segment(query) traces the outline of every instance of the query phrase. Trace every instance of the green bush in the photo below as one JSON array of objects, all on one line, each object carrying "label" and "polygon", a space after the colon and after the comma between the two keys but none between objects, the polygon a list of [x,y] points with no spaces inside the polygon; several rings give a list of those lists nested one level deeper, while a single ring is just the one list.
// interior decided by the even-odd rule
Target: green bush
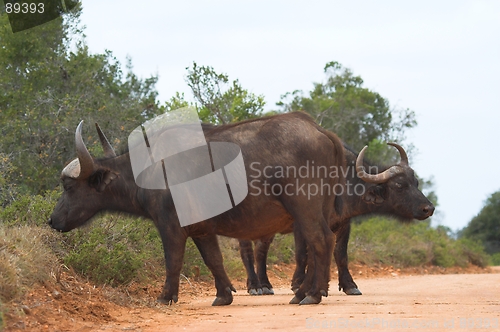
[{"label": "green bush", "polygon": [[488,256],[480,245],[472,241],[463,239],[457,240],[450,237],[446,232],[439,228],[432,228],[427,221],[404,224],[397,221],[379,217],[373,217],[359,224],[353,224],[348,252],[350,261],[369,265],[378,264],[391,265],[401,267],[429,265],[435,265],[444,267],[459,266],[463,267],[469,264],[473,264],[482,267],[487,266]]},{"label": "green bush", "polygon": [[107,214],[96,218],[90,225],[72,231],[63,235],[65,246],[69,251],[63,258],[65,264],[81,274],[98,283],[107,283],[114,286],[150,276],[158,276],[160,271],[164,271],[163,253],[160,240],[156,230],[150,221],[116,214]]},{"label": "green bush", "polygon": [[267,260],[268,264],[278,264],[283,263],[288,264],[294,261],[295,254],[294,250],[295,246],[293,234],[276,234],[276,235],[269,249],[268,259]]},{"label": "green bush", "polygon": [[61,194],[57,189],[52,191],[48,191],[43,195],[23,195],[4,208],[0,210],[0,221],[7,225],[36,225],[41,226],[46,224]]},{"label": "green bush", "polygon": [[231,279],[239,279],[241,280],[246,278],[246,271],[242,262],[240,253],[239,248],[239,240],[222,236],[218,236],[219,244],[222,254],[223,258],[223,262],[226,272]]},{"label": "green bush", "polygon": [[490,265],[495,266],[500,266],[500,253],[496,253],[492,255],[491,254],[490,261]]},{"label": "green bush", "polygon": [[211,273],[204,263],[202,258],[195,244],[191,238],[187,239],[184,256],[183,267],[181,272],[184,276],[189,277],[194,277],[196,278],[201,277],[203,279],[211,275]]}]

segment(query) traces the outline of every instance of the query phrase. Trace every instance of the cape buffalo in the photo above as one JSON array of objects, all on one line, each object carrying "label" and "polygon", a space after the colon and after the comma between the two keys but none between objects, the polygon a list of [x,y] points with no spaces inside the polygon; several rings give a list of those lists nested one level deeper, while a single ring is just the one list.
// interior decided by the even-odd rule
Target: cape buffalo
[{"label": "cape buffalo", "polygon": [[[347,191],[341,196],[337,197],[336,203],[340,206],[340,214],[330,220],[330,228],[335,235],[336,241],[334,255],[338,270],[339,288],[349,295],[362,295],[348,270],[347,249],[350,231],[350,218],[357,216],[375,213],[393,216],[402,221],[410,221],[414,219],[424,220],[433,214],[434,207],[418,188],[418,183],[413,170],[409,167],[407,155],[402,147],[394,143],[388,143],[397,148],[401,156],[401,162],[385,170],[379,174],[368,174],[365,169],[376,170],[385,168],[364,162],[365,147],[359,155],[344,144],[347,164],[346,183],[352,187],[362,186],[362,190],[350,195]],[[275,235],[271,235],[255,241],[255,258],[257,265],[257,275],[254,269],[254,254],[251,241],[240,240],[240,252],[248,275],[247,284],[248,292],[253,295],[260,294],[273,294],[272,286],[267,278],[266,265],[267,252]],[[292,283],[292,288],[297,295],[293,301],[300,301],[304,295],[299,292],[300,286],[304,280],[307,261],[307,249],[299,234],[295,237],[296,245],[296,268]],[[292,227],[282,233],[292,232]]]},{"label": "cape buffalo", "polygon": [[[244,121],[212,128],[205,136],[207,142],[229,142],[237,144],[241,149],[250,190],[248,195],[239,205],[215,217],[184,227],[180,225],[170,190],[153,190],[141,188],[135,184],[129,152],[117,156],[98,127],[99,135],[105,151],[105,158],[95,159],[90,155],[82,139],[80,122],[75,134],[77,158],[64,168],[61,175],[64,191],[48,221],[52,228],[66,232],[83,225],[100,211],[120,211],[152,219],[161,236],[165,255],[166,279],[159,301],[166,303],[177,302],[178,298],[179,279],[187,237],[192,237],[206,264],[214,276],[217,294],[213,305],[226,305],[232,302],[232,286],[224,270],[216,234],[247,240],[256,240],[287,229],[294,223],[296,232],[307,245],[310,280],[302,304],[320,303],[322,295],[327,296],[333,240],[328,222],[342,205],[336,202],[333,190],[320,195],[308,193],[307,188],[323,186],[334,188],[343,183],[342,177],[329,177],[325,179],[309,176],[291,179],[266,172],[269,167],[307,168],[311,164],[327,168],[345,169],[345,161],[342,143],[337,136],[321,128],[306,114],[297,112]],[[280,192],[269,190],[269,186],[291,189]]]}]

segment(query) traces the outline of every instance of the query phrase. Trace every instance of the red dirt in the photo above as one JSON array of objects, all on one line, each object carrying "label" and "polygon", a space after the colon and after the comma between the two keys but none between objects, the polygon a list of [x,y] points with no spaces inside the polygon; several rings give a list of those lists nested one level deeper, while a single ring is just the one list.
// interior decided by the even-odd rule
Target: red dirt
[{"label": "red dirt", "polygon": [[435,267],[406,269],[402,270],[389,267],[370,267],[351,264],[351,272],[363,294],[362,296],[347,296],[336,289],[336,274],[332,274],[329,297],[324,298],[320,305],[305,306],[289,305],[288,302],[293,296],[289,286],[293,266],[273,266],[269,274],[277,295],[271,296],[251,296],[246,293],[244,281],[234,281],[237,291],[232,305],[224,307],[211,307],[215,292],[213,283],[183,279],[178,303],[172,306],[159,305],[154,301],[161,289],[161,281],[148,287],[132,284],[120,290],[104,287],[96,287],[68,273],[62,273],[58,283],[37,287],[19,303],[12,303],[6,315],[7,324],[6,331],[150,331],[186,329],[191,331],[266,330],[302,330],[310,328],[333,329],[348,327],[361,330],[389,328],[393,330],[430,328],[434,331],[451,330],[447,327],[464,330],[470,329],[495,330],[500,329],[500,267],[481,269],[476,267],[444,269]]}]

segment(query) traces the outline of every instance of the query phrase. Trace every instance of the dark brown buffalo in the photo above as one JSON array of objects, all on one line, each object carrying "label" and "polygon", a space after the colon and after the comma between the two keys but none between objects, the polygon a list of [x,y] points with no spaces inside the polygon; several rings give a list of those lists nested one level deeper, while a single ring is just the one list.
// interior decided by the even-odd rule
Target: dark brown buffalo
[{"label": "dark brown buffalo", "polygon": [[[292,179],[265,175],[264,167],[305,167],[310,163],[326,167],[345,168],[344,150],[341,142],[335,135],[324,130],[304,113],[292,113],[245,121],[213,128],[205,134],[207,142],[233,142],[241,148],[249,183],[254,183],[248,195],[240,204],[228,211],[210,219],[184,227],[180,226],[171,195],[169,190],[146,190],[137,186],[133,177],[129,152],[116,156],[102,133],[98,130],[107,157],[94,160],[83,143],[80,124],[75,133],[77,157],[63,171],[61,177],[64,191],[48,222],[54,229],[65,232],[81,226],[101,211],[120,211],[152,219],[161,236],[164,250],[166,267],[166,281],[159,300],[165,303],[177,302],[178,297],[179,279],[187,237],[192,237],[208,267],[214,275],[217,295],[213,305],[226,305],[232,302],[232,286],[223,268],[222,257],[215,234],[247,240],[256,240],[287,229],[294,223],[296,232],[307,245],[310,280],[302,304],[320,303],[322,295],[327,296],[331,258],[334,240],[328,222],[342,205],[335,202],[335,194],[316,195],[312,196],[300,191],[292,195],[282,193],[266,195],[264,183],[282,186],[290,185],[295,186],[321,185],[320,178],[311,177]],[[332,188],[344,179],[337,177],[325,179]]]},{"label": "dark brown buffalo", "polygon": [[[345,145],[345,154],[347,162],[346,185],[352,187],[363,188],[361,196],[359,190],[351,196],[346,192],[335,201],[339,206],[340,214],[330,220],[330,227],[335,236],[336,241],[334,255],[338,270],[339,288],[349,295],[362,295],[348,270],[347,249],[350,231],[350,221],[352,217],[375,213],[393,216],[403,221],[420,220],[425,219],[433,214],[434,206],[421,192],[418,188],[418,183],[413,171],[409,166],[407,156],[403,148],[396,144],[390,143],[400,151],[401,160],[399,164],[386,169],[380,174],[366,174],[365,169],[377,170],[382,168],[364,162],[363,158],[366,147],[359,155]],[[248,275],[247,282],[248,292],[253,295],[260,294],[273,294],[272,286],[267,278],[266,265],[267,252],[275,235],[271,235],[255,241],[255,258],[257,265],[257,274],[254,269],[254,254],[251,241],[240,240],[240,252]],[[292,283],[292,288],[297,294],[296,302],[304,296],[298,291],[305,277],[305,271],[307,263],[307,249],[299,235],[295,237],[296,245],[296,268]],[[293,232],[293,227],[282,232]]]}]

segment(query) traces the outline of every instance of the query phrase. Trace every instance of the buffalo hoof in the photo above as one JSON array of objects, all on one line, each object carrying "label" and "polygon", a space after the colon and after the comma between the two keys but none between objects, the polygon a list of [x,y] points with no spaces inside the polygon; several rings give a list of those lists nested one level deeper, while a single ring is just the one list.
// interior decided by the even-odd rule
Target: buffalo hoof
[{"label": "buffalo hoof", "polygon": [[249,289],[248,292],[249,294],[254,296],[258,295],[262,295],[263,294],[263,290],[261,288],[257,289],[251,288],[253,289]]},{"label": "buffalo hoof", "polygon": [[344,289],[345,294],[350,295],[362,295],[362,294],[359,290],[358,288],[352,288],[348,289]]},{"label": "buffalo hoof", "polygon": [[213,301],[212,306],[220,306],[229,305],[231,304],[233,300],[232,295],[231,298],[227,298],[215,297],[217,298]]},{"label": "buffalo hoof", "polygon": [[274,292],[272,288],[269,288],[264,286],[263,288],[262,286],[262,294],[265,295],[274,295]]},{"label": "buffalo hoof", "polygon": [[212,304],[212,306],[219,306],[228,305],[232,303],[233,301],[232,291],[236,292],[235,288],[233,286],[227,287],[226,286],[225,292],[226,290],[227,295],[223,297],[218,295]]},{"label": "buffalo hoof", "polygon": [[302,299],[300,299],[296,296],[295,296],[290,300],[289,304],[300,304],[301,300]]},{"label": "buffalo hoof", "polygon": [[171,299],[167,299],[163,297],[159,297],[157,298],[157,302],[162,304],[171,305],[178,302],[178,297],[177,295],[173,295]]},{"label": "buffalo hoof", "polygon": [[318,299],[315,298],[311,296],[307,296],[301,301],[300,301],[299,305],[303,305],[318,304],[321,302],[321,297]]},{"label": "buffalo hoof", "polygon": [[296,288],[292,288],[292,291],[295,295],[299,289],[298,287]]}]

